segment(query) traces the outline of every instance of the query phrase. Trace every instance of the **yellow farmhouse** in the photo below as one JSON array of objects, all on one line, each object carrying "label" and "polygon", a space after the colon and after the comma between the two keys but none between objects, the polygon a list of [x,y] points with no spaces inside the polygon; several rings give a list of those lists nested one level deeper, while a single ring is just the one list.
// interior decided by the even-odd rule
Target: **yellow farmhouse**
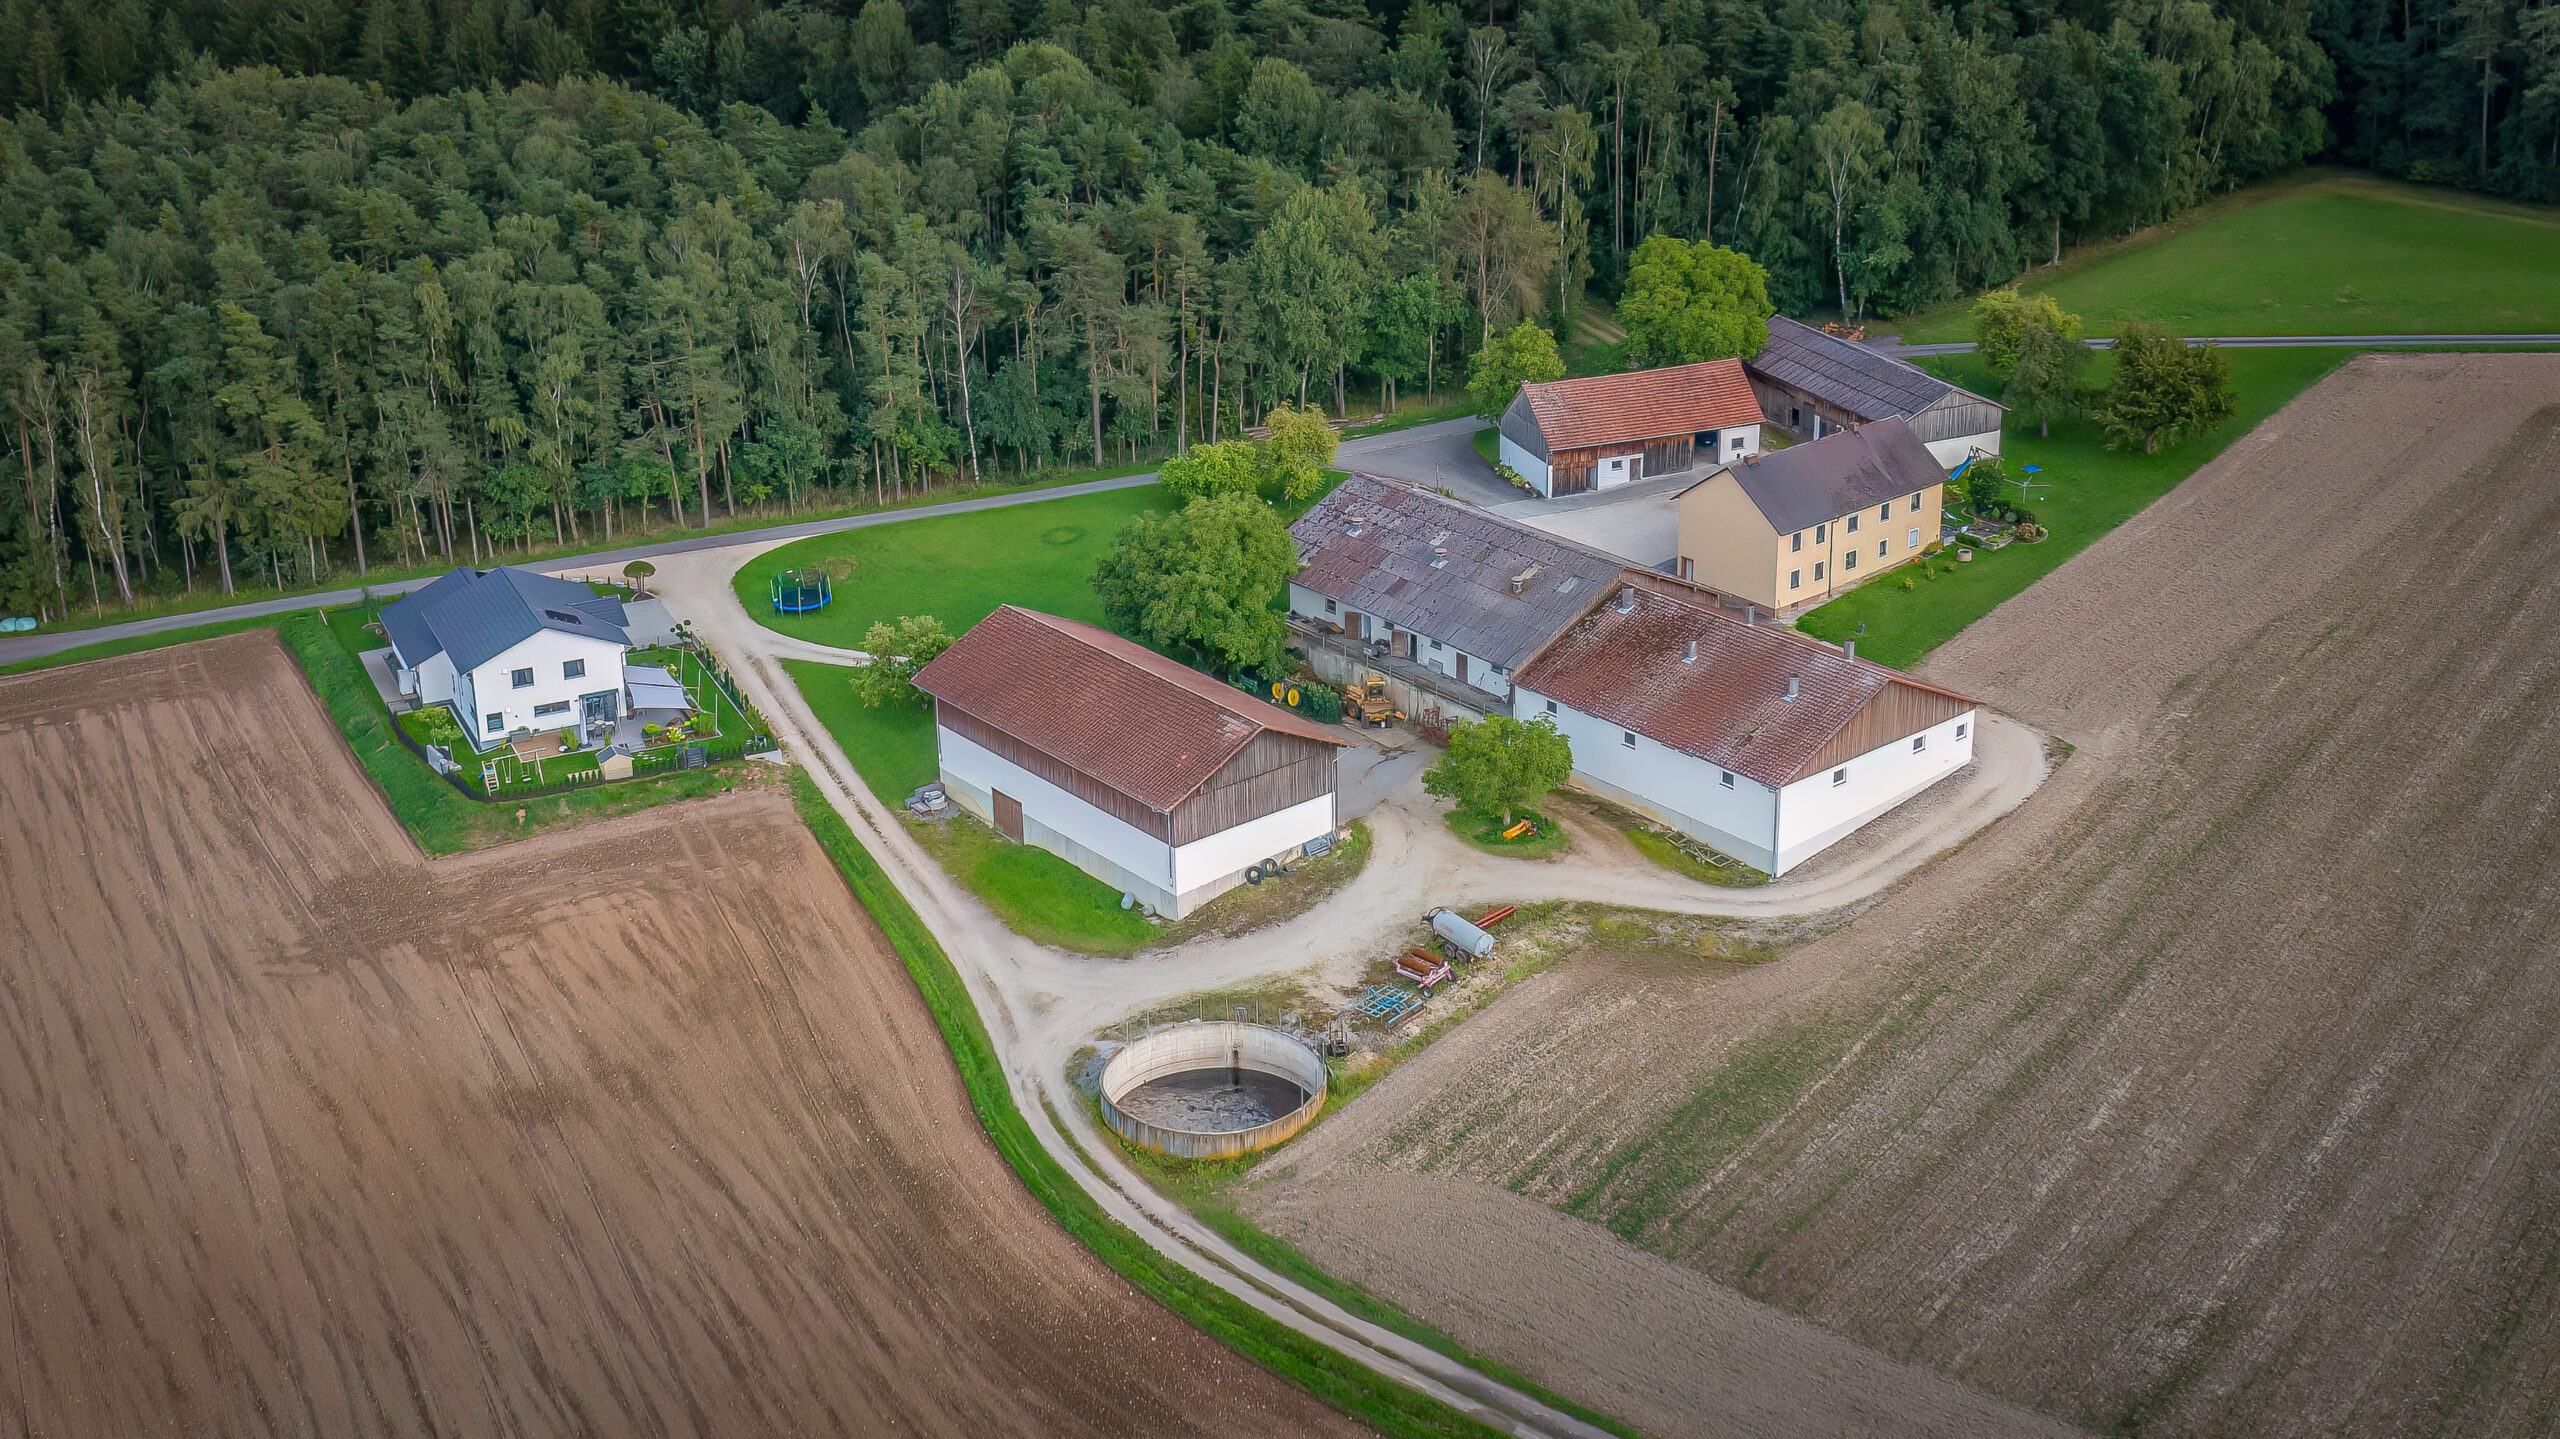
[{"label": "yellow farmhouse", "polygon": [[1681,494],[1678,501],[1678,577],[1781,614],[1813,605],[1916,557],[1939,537],[1946,472],[1906,422],[1896,417],[1727,464]]}]

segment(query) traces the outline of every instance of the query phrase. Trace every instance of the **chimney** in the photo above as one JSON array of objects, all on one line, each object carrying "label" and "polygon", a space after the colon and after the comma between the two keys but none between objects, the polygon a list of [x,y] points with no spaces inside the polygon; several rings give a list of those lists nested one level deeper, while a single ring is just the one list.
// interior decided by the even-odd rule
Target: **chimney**
[{"label": "chimney", "polygon": [[1854,659],[1856,652],[1855,648],[1856,642],[1853,638],[1843,642],[1842,651],[1846,658]]},{"label": "chimney", "polygon": [[1632,613],[1636,603],[1636,592],[1632,586],[1622,586],[1619,600],[1615,608],[1617,613],[1624,614]]},{"label": "chimney", "polygon": [[1746,604],[1743,615],[1746,626],[1750,626],[1756,624],[1756,605]]},{"label": "chimney", "polygon": [[1687,642],[1686,653],[1682,661],[1685,664],[1694,664],[1698,657],[1698,641],[1693,638]]},{"label": "chimney", "polygon": [[1539,573],[1540,565],[1533,563],[1524,570],[1511,577],[1509,583],[1511,592],[1515,597],[1522,594],[1527,583]]},{"label": "chimney", "polygon": [[1751,452],[1744,455],[1744,461],[1747,466],[1756,466],[1760,458],[1758,452]]},{"label": "chimney", "polygon": [[1787,681],[1786,691],[1784,697],[1786,701],[1792,702],[1799,698],[1800,690],[1800,679],[1796,676],[1790,676]]}]

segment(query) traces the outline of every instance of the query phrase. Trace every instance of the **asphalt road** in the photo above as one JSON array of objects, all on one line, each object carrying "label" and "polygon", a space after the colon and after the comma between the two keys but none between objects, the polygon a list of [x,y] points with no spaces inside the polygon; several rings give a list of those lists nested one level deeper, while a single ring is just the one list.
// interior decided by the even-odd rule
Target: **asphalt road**
[{"label": "asphalt road", "polygon": [[[2325,336],[2216,336],[2188,337],[2232,348],[2426,348],[2473,349],[2560,345],[2560,334],[2337,335]],[[1898,336],[1884,336],[1869,342],[1870,347],[1890,356],[1903,358],[1970,353],[1977,347],[1971,342],[1901,344]],[[2113,339],[2094,336],[2087,341],[2094,348],[2109,348]]]}]

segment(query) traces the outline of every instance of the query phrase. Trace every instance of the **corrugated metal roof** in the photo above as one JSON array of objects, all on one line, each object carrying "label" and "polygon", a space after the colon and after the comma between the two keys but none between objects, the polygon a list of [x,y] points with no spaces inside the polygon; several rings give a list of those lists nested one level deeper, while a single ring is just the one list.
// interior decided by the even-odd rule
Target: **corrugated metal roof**
[{"label": "corrugated metal roof", "polygon": [[[1748,369],[1768,379],[1828,402],[1863,421],[1917,414],[1959,388],[1908,362],[1882,354],[1864,345],[1781,316],[1769,319],[1769,340],[1762,350],[1747,361]],[[1995,403],[1967,392],[1960,392],[1985,404]]]},{"label": "corrugated metal roof", "polygon": [[1097,627],[1005,604],[969,630],[915,676],[918,688],[1161,813],[1175,809],[1262,731],[1275,730],[1333,745],[1351,743],[1337,733]]},{"label": "corrugated metal roof", "polygon": [[[405,662],[413,668],[438,651],[446,653],[458,671],[469,672],[544,628],[588,636],[628,647],[620,599],[595,596],[587,586],[511,567],[500,567],[486,571],[456,570],[382,611],[382,620]],[[412,642],[422,647],[413,657]]]},{"label": "corrugated metal roof", "polygon": [[[1506,670],[1522,662],[1582,611],[1599,588],[1615,582],[1622,560],[1453,500],[1372,476],[1354,474],[1292,526],[1304,566],[1293,582],[1336,601],[1339,605],[1441,641]],[[1523,576],[1518,594],[1511,584]]]},{"label": "corrugated metal roof", "polygon": [[1904,419],[1892,418],[1837,432],[1816,441],[1764,453],[1746,462],[1726,466],[1777,532],[1784,535],[1946,482],[1947,475]]},{"label": "corrugated metal roof", "polygon": [[1760,423],[1763,417],[1740,360],[1724,359],[1692,364],[1523,385],[1521,393],[1551,451],[1645,440]]},{"label": "corrugated metal roof", "polygon": [[[1777,626],[1749,624],[1705,599],[1631,573],[1635,607],[1622,614],[1615,603],[1597,605],[1516,676],[1518,684],[1612,724],[1772,787],[1784,787],[1881,689],[1900,684],[1974,703]],[[1691,640],[1699,644],[1695,662],[1683,662]],[[1799,683],[1797,699],[1785,699],[1790,677]]]}]

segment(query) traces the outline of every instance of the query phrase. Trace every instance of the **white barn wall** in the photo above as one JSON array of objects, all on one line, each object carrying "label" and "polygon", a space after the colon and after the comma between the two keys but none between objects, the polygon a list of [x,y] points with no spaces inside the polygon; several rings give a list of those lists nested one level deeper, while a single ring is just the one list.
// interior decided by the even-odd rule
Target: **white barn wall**
[{"label": "white barn wall", "polygon": [[1976,450],[1997,457],[2001,452],[2001,431],[1994,431],[1925,443],[1926,447],[1941,468],[1951,470]]},{"label": "white barn wall", "polygon": [[[606,690],[621,691],[624,647],[601,637],[543,629],[474,669],[470,686],[482,708],[469,712],[465,719],[474,736],[483,743],[520,729],[553,730],[574,727],[579,719],[576,702],[581,695]],[[563,679],[562,664],[571,659],[587,660],[587,674],[575,680]],[[520,690],[511,685],[511,671],[522,666],[534,669],[534,684]],[[566,700],[572,706],[566,713],[535,717],[534,707]],[[502,714],[502,724],[493,731],[485,718],[491,713]]]},{"label": "white barn wall", "polygon": [[1498,453],[1503,463],[1509,466],[1526,480],[1542,495],[1549,494],[1551,478],[1548,464],[1529,452],[1510,437],[1498,431]]},{"label": "white barn wall", "polygon": [[1721,785],[1719,768],[1639,734],[1634,749],[1622,744],[1623,728],[1558,702],[1556,714],[1547,716],[1548,698],[1524,687],[1516,691],[1514,713],[1525,723],[1549,716],[1572,746],[1574,780],[1759,868],[1775,873],[1778,793],[1738,772],[1731,790]]},{"label": "white barn wall", "polygon": [[1173,851],[1174,888],[1185,909],[1240,881],[1244,868],[1296,848],[1335,829],[1336,795],[1329,793],[1186,844]]},{"label": "white barn wall", "polygon": [[1022,803],[1026,841],[1030,841],[1034,821],[1106,862],[1118,872],[1104,874],[1081,856],[1042,844],[1117,888],[1134,889],[1153,906],[1168,908],[1175,893],[1172,847],[947,728],[937,725],[939,766],[946,783],[957,780],[967,789],[955,790],[981,818],[993,824],[991,792],[998,789]]},{"label": "white barn wall", "polygon": [[1847,782],[1835,786],[1830,768],[1787,786],[1781,793],[1777,874],[1803,861],[1969,762],[1980,712],[1970,710],[1919,733],[1927,743],[1917,754],[1911,749],[1912,737],[1901,738],[1833,768],[1847,770]]}]

